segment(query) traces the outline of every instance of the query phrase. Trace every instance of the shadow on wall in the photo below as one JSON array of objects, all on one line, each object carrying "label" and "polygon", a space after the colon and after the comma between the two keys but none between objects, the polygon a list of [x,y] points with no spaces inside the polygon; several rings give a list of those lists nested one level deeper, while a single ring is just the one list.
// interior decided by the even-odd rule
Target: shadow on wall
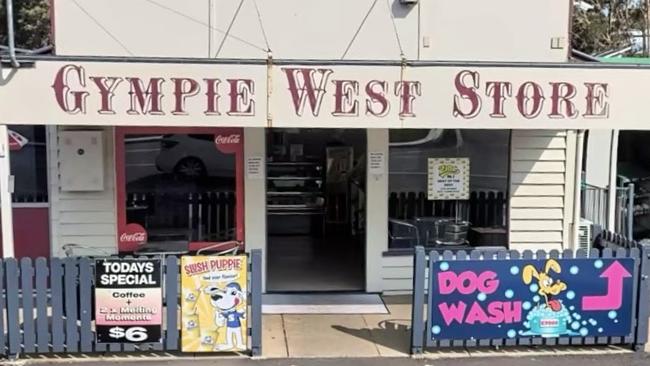
[{"label": "shadow on wall", "polygon": [[354,329],[339,325],[333,325],[332,328],[342,332],[368,341],[399,352],[408,354],[410,351],[410,346],[411,328],[409,319],[389,319],[378,322],[376,328],[368,328]]}]

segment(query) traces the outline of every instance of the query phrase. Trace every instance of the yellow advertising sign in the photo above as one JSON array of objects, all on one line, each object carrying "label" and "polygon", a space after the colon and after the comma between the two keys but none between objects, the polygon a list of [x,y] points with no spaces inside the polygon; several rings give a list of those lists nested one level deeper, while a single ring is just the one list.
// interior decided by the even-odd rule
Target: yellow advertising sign
[{"label": "yellow advertising sign", "polygon": [[182,314],[182,352],[218,352],[241,351],[247,349],[247,256],[185,256],[181,258]]}]

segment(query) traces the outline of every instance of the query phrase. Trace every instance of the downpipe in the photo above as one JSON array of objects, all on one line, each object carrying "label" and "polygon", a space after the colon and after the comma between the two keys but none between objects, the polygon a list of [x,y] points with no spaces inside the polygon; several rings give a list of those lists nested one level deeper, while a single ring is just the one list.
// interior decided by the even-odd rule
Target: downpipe
[{"label": "downpipe", "polygon": [[11,64],[14,68],[19,68],[20,64],[17,60],[16,56],[15,39],[14,29],[13,14],[13,0],[6,0],[6,13],[8,41],[9,53]]},{"label": "downpipe", "polygon": [[576,152],[575,157],[575,167],[574,190],[573,225],[571,233],[572,235],[572,246],[574,249],[578,249],[579,237],[579,229],[581,213],[581,200],[582,178],[582,166],[584,146],[584,140],[585,130],[577,130]]}]

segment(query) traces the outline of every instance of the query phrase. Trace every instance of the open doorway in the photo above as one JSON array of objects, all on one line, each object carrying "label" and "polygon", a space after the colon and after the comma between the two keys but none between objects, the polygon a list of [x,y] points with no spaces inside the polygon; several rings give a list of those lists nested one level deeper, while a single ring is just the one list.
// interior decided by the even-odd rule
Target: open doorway
[{"label": "open doorway", "polygon": [[361,129],[269,129],[267,133],[267,212],[268,242],[267,291],[274,292],[361,291],[365,289],[365,237],[366,131]]}]

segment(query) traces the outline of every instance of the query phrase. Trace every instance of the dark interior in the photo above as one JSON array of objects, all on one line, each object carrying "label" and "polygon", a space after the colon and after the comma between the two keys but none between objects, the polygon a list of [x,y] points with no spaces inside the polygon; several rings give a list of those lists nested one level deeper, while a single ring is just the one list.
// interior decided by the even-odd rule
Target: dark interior
[{"label": "dark interior", "polygon": [[366,135],[365,130],[355,129],[269,129],[267,133],[267,219],[268,241],[267,291],[278,292],[347,291],[362,291],[365,287],[365,173]]}]

